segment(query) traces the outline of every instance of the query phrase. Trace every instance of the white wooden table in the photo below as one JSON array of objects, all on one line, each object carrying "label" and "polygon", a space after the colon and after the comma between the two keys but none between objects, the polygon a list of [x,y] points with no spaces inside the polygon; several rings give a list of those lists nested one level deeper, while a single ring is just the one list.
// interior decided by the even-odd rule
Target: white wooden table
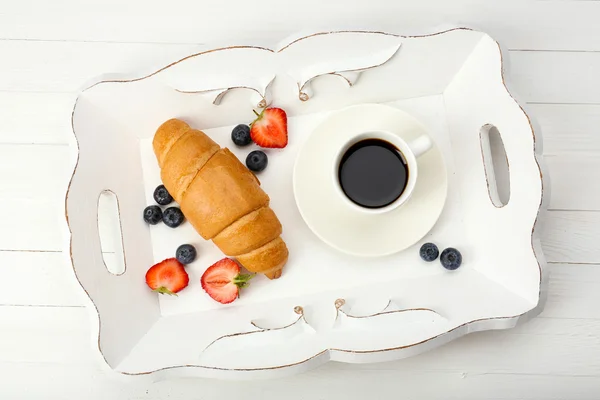
[{"label": "white wooden table", "polygon": [[[599,399],[600,383],[600,133],[600,0],[493,1],[307,0],[220,1],[76,0],[0,0],[0,203],[3,214],[0,223],[0,399],[230,399],[354,399],[396,397],[407,399]],[[473,334],[427,354],[392,363],[369,365],[330,364],[309,373],[281,380],[236,383],[204,380],[154,381],[149,377],[123,377],[109,371],[91,345],[95,335],[87,300],[75,279],[63,250],[64,216],[64,192],[72,171],[70,114],[77,91],[85,81],[104,72],[128,72],[193,52],[214,41],[270,45],[299,29],[369,29],[403,33],[420,33],[447,22],[485,30],[509,49],[511,79],[544,131],[544,150],[552,184],[551,208],[543,236],[546,255],[552,267],[547,306],[541,316],[514,330]]]}]

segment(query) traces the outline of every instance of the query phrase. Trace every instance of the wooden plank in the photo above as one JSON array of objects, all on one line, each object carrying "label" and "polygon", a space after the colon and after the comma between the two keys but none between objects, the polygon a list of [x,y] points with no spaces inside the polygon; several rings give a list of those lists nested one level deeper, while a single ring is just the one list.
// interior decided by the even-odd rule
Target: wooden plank
[{"label": "wooden plank", "polygon": [[0,208],[11,211],[3,215],[3,222],[0,226],[0,250],[53,251],[63,251],[65,241],[62,235],[65,223],[64,212],[64,203],[57,200],[39,199],[23,199],[6,197],[8,198],[0,198]]},{"label": "wooden plank", "polygon": [[[360,364],[342,368],[339,364],[330,364],[316,370],[298,376],[268,381],[259,380],[243,382],[244,397],[251,399],[271,399],[284,398],[288,400],[320,399],[343,400],[363,399],[373,395],[375,388],[378,393],[401,393],[405,399],[487,400],[562,400],[567,399],[596,400],[600,382],[596,376],[562,376],[483,373],[476,374],[461,372],[415,371],[400,367],[394,370],[387,364],[381,364],[379,370],[364,370]],[[225,381],[198,379],[186,379],[154,382],[146,377],[128,377],[120,380],[112,374],[89,366],[67,366],[44,363],[15,364],[11,363],[0,363],[0,373],[2,377],[2,394],[13,400],[40,398],[47,400],[84,399],[97,400],[113,399],[144,400],[162,400],[170,398],[185,398],[222,399],[237,398],[240,394],[240,385]],[[36,384],[26,384],[34,379]]]},{"label": "wooden plank", "polygon": [[173,61],[198,51],[199,47],[195,45],[184,45],[100,43],[39,42],[35,41],[0,41],[0,51],[3,61],[0,67],[0,90],[15,92],[77,92],[86,84],[104,74],[117,73],[138,73],[142,75],[155,70]]},{"label": "wooden plank", "polygon": [[62,234],[65,222],[64,211],[64,196],[70,176],[70,151],[67,146],[3,145],[0,148],[0,176],[4,177],[0,192],[0,206],[4,211],[3,222],[0,226],[0,250],[39,250],[62,251],[64,240]]},{"label": "wooden plank", "polygon": [[560,104],[527,104],[527,112],[539,124],[543,138],[543,151],[545,155],[587,155],[600,153],[600,135],[597,130],[600,125],[600,105]]},{"label": "wooden plank", "polygon": [[[363,399],[372,394],[375,386],[378,393],[402,392],[403,397],[412,399],[441,398],[438,394],[443,393],[443,399],[478,400],[482,399],[495,400],[517,399],[522,400],[561,400],[573,398],[580,400],[595,400],[599,386],[597,378],[586,376],[579,377],[527,376],[512,374],[477,374],[434,372],[394,371],[390,370],[364,371],[357,365],[351,370],[339,371],[334,364],[297,377],[268,381],[269,389],[265,390],[265,381],[244,382],[244,395],[251,399],[266,398],[285,398],[291,400],[318,398],[324,393],[329,393],[327,399]],[[205,399],[234,398],[239,395],[239,386],[223,381],[193,379],[150,383],[146,378],[143,384],[135,377],[129,378],[133,383],[128,384],[116,381],[107,374],[90,368],[62,367],[45,364],[34,364],[24,365],[0,364],[0,371],[7,380],[2,390],[12,399],[41,398],[48,400],[59,400],[80,398],[97,399],[161,400],[167,398],[191,398],[201,393]],[[36,385],[23,385],[32,376],[36,376]]]},{"label": "wooden plank", "polygon": [[556,52],[534,51],[512,51],[509,57],[509,76],[515,91],[524,101],[539,103],[585,103],[600,104],[600,77],[597,73],[600,67],[600,52]]},{"label": "wooden plank", "polygon": [[[577,375],[596,376],[600,373],[600,350],[598,346],[600,327],[600,321],[596,320],[537,318],[514,329],[505,331],[489,331],[468,335],[430,352],[405,360],[390,362],[387,368],[401,371],[404,367],[424,372],[433,368],[437,371],[459,371],[469,374],[494,373],[527,375],[531,374],[567,376]],[[366,364],[360,368],[376,370],[382,366],[374,364]],[[341,370],[350,368],[342,365]]]},{"label": "wooden plank", "polygon": [[600,234],[600,212],[566,211],[555,211],[550,213],[545,224],[542,239],[542,243],[547,260],[560,263],[600,263],[600,246],[598,246],[598,238]]},{"label": "wooden plank", "polygon": [[[298,377],[269,381],[269,390],[264,389],[265,382],[252,382],[244,383],[244,393],[250,398],[285,398],[291,400],[311,398],[318,399],[366,399],[376,394],[397,393],[407,399],[502,400],[513,399],[528,400],[532,399],[559,400],[574,398],[584,400],[595,400],[600,383],[595,377],[528,376],[488,373],[472,374],[463,372],[459,369],[455,372],[450,373],[435,371],[415,371],[405,367],[382,364],[379,370],[365,371],[360,365],[346,366],[331,364]],[[212,382],[188,380],[175,387],[164,382],[153,385],[149,391],[149,396],[179,396],[183,398],[187,393],[202,393],[208,398],[234,398],[237,392],[234,385],[220,385]],[[323,397],[322,393],[328,393],[327,397]]]},{"label": "wooden plank", "polygon": [[2,123],[0,127],[0,144],[12,143],[37,144],[74,144],[71,126],[71,112],[76,98],[76,94],[62,93],[38,93],[0,92],[0,119]]},{"label": "wooden plank", "polygon": [[[448,2],[443,0],[412,2],[393,2],[377,0],[371,2],[334,0],[323,3],[318,0],[305,0],[300,4],[287,7],[285,14],[276,0],[266,0],[260,8],[251,3],[228,1],[201,3],[190,0],[177,1],[177,6],[166,8],[161,3],[133,0],[124,4],[115,0],[105,1],[87,1],[85,5],[75,0],[62,0],[49,4],[27,1],[19,2],[0,13],[0,38],[38,40],[64,40],[126,42],[203,43],[219,38],[230,41],[252,38],[253,42],[268,42],[306,28],[306,20],[315,31],[356,28],[414,34],[428,31],[433,27],[446,24],[450,21],[462,26],[473,26],[488,31],[512,49],[600,50],[599,32],[596,18],[600,11],[598,2],[530,1],[481,2],[470,0]],[[270,21],[268,27],[261,25],[258,21]]]},{"label": "wooden plank", "polygon": [[545,308],[541,315],[542,317],[563,318],[600,319],[600,309],[590,305],[600,304],[600,292],[598,288],[600,285],[600,264],[593,264],[589,265],[579,264],[550,264],[550,278],[548,288],[548,296]]},{"label": "wooden plank", "polygon": [[550,209],[559,210],[587,210],[600,211],[600,185],[598,182],[598,172],[600,169],[600,154],[592,155],[587,154],[578,156],[550,156],[545,158],[546,163],[550,179],[550,193],[551,191]]},{"label": "wooden plank", "polygon": [[35,399],[55,400],[78,399],[110,399],[119,400],[132,398],[128,396],[137,394],[141,396],[146,390],[142,385],[127,385],[115,379],[114,375],[100,369],[95,365],[71,365],[59,363],[30,362],[26,363],[12,362],[0,362],[0,372],[2,376],[0,380],[0,392],[3,398],[16,400]]},{"label": "wooden plank", "polygon": [[0,305],[5,305],[56,307],[60,306],[81,307],[90,304],[84,292],[78,283],[72,268],[67,261],[67,256],[62,253],[28,252],[0,251],[0,275],[4,277],[5,281],[12,284],[5,284],[0,293]]},{"label": "wooden plank", "polygon": [[0,145],[0,174],[3,178],[3,182],[0,186],[0,201],[5,200],[19,199],[33,201],[61,201],[70,179],[70,172],[74,163],[71,150],[67,145],[50,145],[46,146],[30,145]]},{"label": "wooden plank", "polygon": [[[490,372],[473,373],[464,371],[458,365],[455,373],[444,373],[436,370],[435,361],[427,371],[415,371],[407,361],[406,366],[395,363],[378,365],[378,370],[365,371],[362,366],[328,365],[311,373],[308,377],[292,380],[299,387],[315,388],[315,398],[318,398],[317,389],[327,390],[333,399],[363,399],[373,395],[375,388],[378,393],[401,393],[402,398],[415,399],[444,399],[465,400],[469,399],[504,400],[510,399],[533,400],[596,399],[600,383],[596,377],[588,376],[555,376],[539,374],[522,374],[512,373],[502,374]],[[286,393],[284,384],[290,386],[287,381],[279,380],[268,387],[275,393]],[[258,388],[260,384],[256,383],[244,388],[246,393],[259,395]],[[303,398],[300,391],[285,398],[296,399]],[[233,395],[233,389],[222,389],[222,395]],[[204,392],[216,394],[216,390],[209,385]],[[465,359],[469,357],[469,353],[456,356]]]},{"label": "wooden plank", "polygon": [[59,307],[14,307],[6,306],[0,308],[0,329],[3,339],[0,343],[0,362],[50,362],[68,364],[88,364],[96,359],[91,349],[93,341],[90,313],[95,311],[82,307],[73,307],[69,308]]}]

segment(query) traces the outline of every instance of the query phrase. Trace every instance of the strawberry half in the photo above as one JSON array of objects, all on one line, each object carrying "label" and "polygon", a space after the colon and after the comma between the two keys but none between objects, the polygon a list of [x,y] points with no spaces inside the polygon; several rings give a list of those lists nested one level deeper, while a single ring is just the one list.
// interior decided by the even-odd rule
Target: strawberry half
[{"label": "strawberry half", "polygon": [[247,274],[240,274],[240,266],[233,260],[228,258],[224,258],[209,267],[204,273],[201,278],[201,286],[209,295],[213,299],[223,304],[227,304],[233,302],[239,295],[240,289],[247,286],[250,279],[255,275]]},{"label": "strawberry half", "polygon": [[170,258],[164,260],[161,262],[152,266],[146,273],[146,283],[152,290],[162,294],[176,295],[176,293],[187,287],[189,281],[189,277],[183,265],[175,258]]},{"label": "strawberry half", "polygon": [[258,117],[250,124],[251,128],[250,135],[252,140],[259,146],[265,148],[282,148],[286,147],[288,143],[287,122],[287,116],[285,111],[279,108],[265,108],[259,115],[255,110],[254,112]]}]

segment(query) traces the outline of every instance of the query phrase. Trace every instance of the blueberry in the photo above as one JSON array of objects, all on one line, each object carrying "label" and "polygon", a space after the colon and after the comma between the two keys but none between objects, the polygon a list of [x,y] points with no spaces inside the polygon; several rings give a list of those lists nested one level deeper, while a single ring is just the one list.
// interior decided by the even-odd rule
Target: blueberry
[{"label": "blueberry", "polygon": [[168,207],[163,213],[163,221],[168,227],[175,228],[182,224],[184,220],[184,216],[181,210],[177,207]]},{"label": "blueberry", "polygon": [[181,263],[185,265],[192,263],[195,259],[197,254],[194,246],[189,244],[183,244],[177,248],[176,253],[176,259]]},{"label": "blueberry", "polygon": [[167,190],[164,185],[159,185],[155,190],[153,195],[154,199],[157,203],[157,204],[165,206],[166,205],[170,204],[173,200],[173,198]]},{"label": "blueberry", "polygon": [[435,260],[436,260],[439,255],[439,251],[437,246],[433,243],[426,243],[421,246],[421,247],[419,252],[420,256],[424,261],[431,262]]},{"label": "blueberry", "polygon": [[249,153],[246,159],[246,165],[250,170],[255,172],[259,172],[263,170],[267,167],[268,161],[267,155],[262,151],[256,150]]},{"label": "blueberry", "polygon": [[241,146],[245,146],[249,145],[252,141],[250,134],[250,128],[248,125],[240,124],[233,128],[231,135],[232,140],[236,145]]},{"label": "blueberry", "polygon": [[155,205],[152,205],[145,208],[143,214],[144,221],[152,225],[156,225],[157,224],[163,219],[163,215],[162,211],[160,207]]},{"label": "blueberry", "polygon": [[461,266],[462,260],[462,256],[460,252],[454,248],[447,248],[441,252],[440,261],[443,267],[449,270],[455,270]]}]

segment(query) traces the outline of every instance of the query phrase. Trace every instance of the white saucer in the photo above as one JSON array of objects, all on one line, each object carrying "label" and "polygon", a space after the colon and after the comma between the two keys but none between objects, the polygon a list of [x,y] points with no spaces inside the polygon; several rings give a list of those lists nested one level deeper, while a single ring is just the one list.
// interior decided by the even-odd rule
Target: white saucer
[{"label": "white saucer", "polygon": [[333,165],[336,153],[350,137],[360,132],[383,130],[392,132],[409,141],[426,132],[425,127],[417,120],[405,112],[391,106],[376,104],[366,104],[353,106],[334,112],[314,130],[298,153],[293,174],[293,188],[297,205],[304,220],[312,231],[323,241],[339,251],[356,256],[371,257],[390,255],[410,247],[426,235],[437,221],[443,209],[447,194],[447,174],[442,155],[435,143],[430,150],[418,158],[418,179],[414,190],[409,200],[398,208],[383,214],[371,214],[363,213],[346,203],[334,186]]}]

